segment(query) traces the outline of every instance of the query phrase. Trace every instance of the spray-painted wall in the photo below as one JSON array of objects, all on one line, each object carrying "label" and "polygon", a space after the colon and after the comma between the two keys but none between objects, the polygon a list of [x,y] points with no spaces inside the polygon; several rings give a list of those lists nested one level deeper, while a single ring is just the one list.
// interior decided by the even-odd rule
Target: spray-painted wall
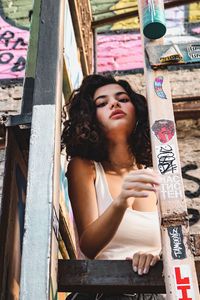
[{"label": "spray-painted wall", "polygon": [[[140,69],[140,71],[143,67],[142,46],[139,31],[139,26],[138,17],[135,17],[104,26],[98,29],[97,42],[97,72],[116,71],[131,71]],[[183,41],[189,40],[187,36],[193,35],[195,40],[200,38],[196,34],[200,32],[200,23],[199,25],[200,17],[200,8],[199,4],[192,4],[190,5],[181,6],[165,10],[167,25],[167,41],[170,42],[173,40],[173,42],[181,41],[181,35],[184,35]],[[135,9],[138,2],[135,0],[122,0],[118,1],[114,0],[105,1],[91,0],[95,20],[98,20],[102,18],[118,15]]]}]

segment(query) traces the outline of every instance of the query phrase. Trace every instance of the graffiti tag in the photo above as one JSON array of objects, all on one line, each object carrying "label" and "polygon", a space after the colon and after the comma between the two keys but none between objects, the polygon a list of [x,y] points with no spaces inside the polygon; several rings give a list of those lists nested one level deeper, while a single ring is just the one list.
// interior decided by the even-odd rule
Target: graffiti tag
[{"label": "graffiti tag", "polygon": [[165,146],[157,147],[156,148],[156,152],[157,156],[158,166],[159,170],[162,175],[168,173],[173,173],[177,170],[177,166],[174,150],[171,145],[163,145]]},{"label": "graffiti tag", "polygon": [[169,237],[170,238],[171,250],[172,257],[175,259],[182,259],[186,258],[186,254],[185,247],[183,241],[183,236],[181,226],[179,225],[180,226],[173,227],[169,227],[167,228]]}]

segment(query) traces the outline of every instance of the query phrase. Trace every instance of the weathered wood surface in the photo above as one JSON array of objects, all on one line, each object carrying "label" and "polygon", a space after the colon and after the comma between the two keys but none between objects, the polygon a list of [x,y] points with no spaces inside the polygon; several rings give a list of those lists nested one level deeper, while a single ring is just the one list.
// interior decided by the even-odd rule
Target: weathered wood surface
[{"label": "weathered wood surface", "polygon": [[91,26],[92,16],[90,4],[89,0],[78,0],[80,1],[74,0],[69,0],[69,4],[75,33],[78,49],[79,48],[82,67],[84,75],[88,75],[88,74],[92,73],[93,67],[93,52],[92,54],[93,48],[93,42]]},{"label": "weathered wood surface", "polygon": [[183,59],[179,61],[173,60],[170,62],[162,62],[160,61],[160,57],[169,49],[174,46],[172,44],[170,45],[161,45],[155,46],[150,43],[146,45],[146,51],[149,61],[150,64],[152,68],[158,68],[163,66],[174,65],[183,65],[195,63],[200,63],[200,43],[198,42],[193,42],[189,43],[181,44],[176,44],[178,47],[183,57]]},{"label": "weathered wood surface", "polygon": [[27,56],[26,68],[25,75],[23,92],[22,103],[22,108],[21,113],[23,114],[30,113],[32,112],[33,98],[34,86],[35,80],[36,64],[38,48],[37,46],[38,42],[39,32],[39,18],[41,7],[41,0],[37,0],[39,1],[34,1],[33,14],[31,24],[31,28],[29,44]]},{"label": "weathered wood surface", "polygon": [[[145,60],[145,70],[147,90],[147,98],[149,114],[153,165],[154,169],[159,172],[161,179],[161,183],[158,195],[161,223],[161,229],[164,272],[167,300],[179,299],[200,299],[197,278],[191,245],[189,242],[189,229],[187,208],[184,196],[184,191],[176,132],[173,110],[171,90],[168,71],[163,69],[153,70],[149,62],[152,57],[147,57],[147,49],[151,46],[151,55],[156,52],[156,57],[167,56],[173,58],[175,53],[176,57],[184,57],[176,47],[164,49],[164,43],[163,38],[155,41],[147,39],[142,34],[142,38]],[[138,0],[139,11],[141,20],[143,19],[145,12],[142,8],[146,0]],[[189,45],[189,49],[197,54],[199,50],[198,46]]]},{"label": "weathered wood surface", "polygon": [[64,8],[65,0],[41,0],[39,19],[39,27],[37,49],[37,59],[35,69],[35,78],[33,98],[33,106],[29,158],[26,209],[24,232],[20,288],[20,300],[34,300],[36,299],[49,300],[57,298],[57,261],[58,257],[59,215],[60,151],[60,126],[61,122],[60,118],[61,114],[63,73],[63,50]]},{"label": "weathered wood surface", "polygon": [[[123,20],[133,17],[137,17],[138,15],[138,10],[133,8],[133,10],[123,13],[109,17],[103,18],[99,20],[96,20],[92,22],[92,27],[95,28],[100,27],[104,25],[109,24]],[[169,1],[165,1],[164,5],[165,9],[173,8],[174,7],[192,3],[196,2],[196,0],[167,0]]]},{"label": "weathered wood surface", "polygon": [[[163,268],[162,262],[157,263],[154,267],[151,268],[149,274],[140,276],[132,270],[131,262],[123,260],[119,261],[109,260],[111,261],[85,260],[59,260],[58,267],[58,291],[63,292],[63,291],[76,292],[104,292],[112,294],[127,293],[165,293],[165,288],[162,270]],[[196,268],[198,276],[198,283],[200,287],[200,262],[196,262]]]},{"label": "weathered wood surface", "polygon": [[183,102],[173,103],[173,107],[175,118],[176,120],[187,119],[196,119],[200,118],[200,101],[194,101],[190,102]]}]

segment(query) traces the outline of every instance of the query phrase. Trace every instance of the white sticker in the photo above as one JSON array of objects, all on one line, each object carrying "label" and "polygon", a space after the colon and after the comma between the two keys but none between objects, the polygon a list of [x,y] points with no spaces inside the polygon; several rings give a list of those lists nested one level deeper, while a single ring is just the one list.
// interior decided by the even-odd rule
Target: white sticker
[{"label": "white sticker", "polygon": [[194,290],[192,286],[192,279],[191,270],[189,265],[182,265],[174,267],[174,273],[176,284],[176,295],[178,300],[193,300],[195,299],[194,294]]}]

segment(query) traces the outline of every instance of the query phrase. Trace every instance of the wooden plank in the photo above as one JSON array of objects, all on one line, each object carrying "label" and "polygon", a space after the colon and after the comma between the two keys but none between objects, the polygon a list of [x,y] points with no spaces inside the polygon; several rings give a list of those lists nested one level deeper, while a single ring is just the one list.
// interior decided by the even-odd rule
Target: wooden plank
[{"label": "wooden plank", "polygon": [[22,245],[24,224],[25,204],[27,176],[27,162],[28,144],[27,131],[15,128],[8,128],[6,136],[6,159],[2,198],[2,204],[0,214],[0,259],[1,272],[0,273],[0,299],[19,299],[20,275],[20,271],[22,249]]},{"label": "wooden plank", "polygon": [[[64,30],[65,30],[64,37],[64,62],[65,60],[64,71],[66,67],[66,71],[64,74],[64,79],[66,79],[65,83],[69,83],[69,87],[73,90],[79,88],[80,85],[83,78],[83,75],[80,62],[79,59],[78,50],[75,36],[71,15],[68,1],[65,1],[65,10],[64,8],[65,13]],[[65,94],[66,96],[66,92],[65,90]]]},{"label": "wooden plank", "polygon": [[90,4],[89,0],[85,1],[86,0],[69,0],[69,4],[73,23],[76,38],[78,49],[79,47],[81,61],[83,72],[85,76],[93,72],[93,54],[92,52],[93,50],[93,43],[91,27],[92,16]]},{"label": "wooden plank", "polygon": [[37,0],[39,1],[34,1],[33,12],[31,23],[30,36],[28,50],[27,54],[27,58],[25,74],[24,84],[22,100],[22,108],[21,113],[23,114],[30,113],[32,112],[33,98],[34,86],[35,80],[36,64],[38,48],[37,46],[38,44],[39,22],[39,18],[41,6],[41,0]]},{"label": "wooden plank", "polygon": [[29,158],[28,181],[25,223],[25,232],[23,242],[23,250],[21,276],[20,299],[36,300],[35,299],[49,300],[57,298],[57,260],[58,256],[59,216],[59,205],[60,153],[60,121],[62,98],[62,88],[63,80],[62,76],[63,66],[63,39],[64,17],[64,0],[55,1],[53,0],[41,0],[40,20],[37,57],[33,98],[33,108]]},{"label": "wooden plank", "polygon": [[[114,294],[129,293],[165,293],[165,286],[162,271],[163,267],[162,262],[157,263],[154,267],[151,268],[149,274],[140,276],[132,270],[131,262],[123,260],[97,261],[99,260],[59,260],[58,267],[58,289],[60,292],[67,291],[71,292],[108,293]],[[196,268],[198,276],[198,283],[200,286],[200,262],[196,262]]]},{"label": "wooden plank", "polygon": [[70,218],[69,217],[65,215],[67,214],[64,215],[62,207],[60,205],[59,216],[59,228],[61,236],[67,250],[68,254],[71,259],[75,259],[77,256],[77,255],[74,242],[72,238],[72,236],[71,232],[67,223],[66,217]]},{"label": "wooden plank", "polygon": [[[189,241],[189,228],[186,202],[184,196],[184,191],[176,132],[173,110],[170,83],[167,69],[152,70],[146,55],[146,47],[151,45],[152,47],[162,47],[163,43],[162,39],[156,41],[147,39],[142,34],[142,38],[145,60],[145,74],[147,86],[147,96],[150,125],[151,140],[153,164],[154,169],[159,172],[161,179],[161,183],[158,195],[161,223],[162,247],[163,254],[164,272],[167,298],[168,300],[193,299],[199,299],[199,292],[197,280],[197,275],[195,270],[194,259]],[[141,21],[145,16],[145,6],[151,5],[151,1],[147,3],[145,0],[138,0],[139,11]],[[163,7],[164,2],[160,0],[159,3]]]},{"label": "wooden plank", "polygon": [[200,101],[194,101],[196,102],[191,101],[193,102],[181,102],[173,103],[173,107],[175,118],[175,120],[194,119],[196,119],[200,118]]},{"label": "wooden plank", "polygon": [[[190,43],[180,44],[172,45],[174,44],[168,45],[161,45],[157,46],[153,45],[150,43],[146,45],[146,50],[149,60],[151,67],[155,69],[161,67],[165,67],[169,65],[184,65],[196,63],[200,63],[200,42],[192,42]],[[171,53],[167,55],[164,54],[168,51]],[[163,54],[165,57],[162,58]],[[182,55],[182,60],[181,58]]]},{"label": "wooden plank", "polygon": [[[139,10],[135,9],[134,10],[113,16],[112,17],[102,18],[101,20],[97,20],[92,22],[92,28],[95,28],[100,27],[104,25],[115,23],[115,22],[138,16],[138,11]],[[170,0],[164,3],[165,7],[165,9],[172,8],[174,7],[192,3],[194,3],[197,1],[195,0]]]}]

